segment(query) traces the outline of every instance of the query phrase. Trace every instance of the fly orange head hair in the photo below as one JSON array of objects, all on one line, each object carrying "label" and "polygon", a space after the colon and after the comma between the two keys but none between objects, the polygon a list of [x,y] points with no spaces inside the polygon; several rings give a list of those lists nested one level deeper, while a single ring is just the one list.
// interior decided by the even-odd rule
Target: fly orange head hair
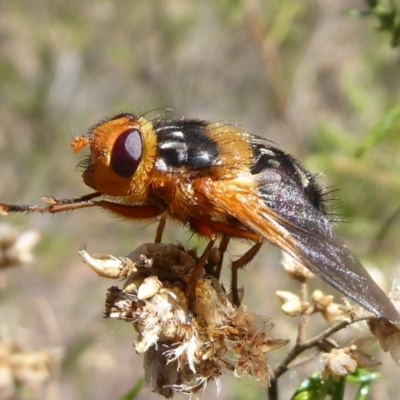
[{"label": "fly orange head hair", "polygon": [[78,152],[88,145],[90,146],[90,156],[78,165],[84,169],[82,176],[86,185],[103,194],[109,196],[124,197],[129,196],[132,202],[139,203],[146,201],[149,184],[149,175],[153,168],[155,160],[157,140],[152,123],[142,117],[138,118],[131,114],[124,113],[116,116],[109,120],[101,122],[89,130],[88,135],[74,138],[71,144],[74,152]]}]

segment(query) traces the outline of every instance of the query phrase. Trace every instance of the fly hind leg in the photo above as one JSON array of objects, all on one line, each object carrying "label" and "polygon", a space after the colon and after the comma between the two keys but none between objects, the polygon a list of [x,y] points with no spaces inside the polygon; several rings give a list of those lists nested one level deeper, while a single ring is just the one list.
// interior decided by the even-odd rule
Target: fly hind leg
[{"label": "fly hind leg", "polygon": [[239,307],[241,302],[238,290],[238,270],[246,265],[256,256],[260,249],[263,243],[258,241],[256,244],[252,246],[249,250],[238,259],[231,264],[231,286],[232,300],[233,304]]}]

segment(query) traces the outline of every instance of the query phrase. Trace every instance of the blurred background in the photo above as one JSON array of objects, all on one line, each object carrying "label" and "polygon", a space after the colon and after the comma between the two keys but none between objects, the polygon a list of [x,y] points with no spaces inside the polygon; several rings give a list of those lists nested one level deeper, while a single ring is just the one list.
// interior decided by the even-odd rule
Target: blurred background
[{"label": "blurred background", "polygon": [[[141,113],[153,110],[148,116],[189,117],[238,123],[250,131],[267,138],[298,158],[313,172],[321,172],[320,180],[340,201],[332,202],[338,230],[350,247],[376,275],[381,285],[389,289],[392,278],[400,275],[399,217],[400,211],[400,134],[400,49],[390,47],[390,34],[378,31],[378,20],[372,17],[358,18],[353,10],[367,10],[364,1],[228,0],[215,1],[151,0],[143,2],[101,0],[97,1],[0,0],[0,202],[41,204],[41,196],[75,197],[89,192],[75,167],[83,156],[73,154],[69,145],[72,136],[82,134],[103,117],[126,111]],[[26,215],[1,218],[1,223],[11,223],[21,230],[36,229],[43,237],[35,251],[35,261],[27,266],[1,271],[0,308],[0,338],[18,342],[27,350],[56,349],[60,361],[55,363],[49,383],[43,388],[24,390],[20,399],[118,399],[142,377],[141,358],[132,349],[135,333],[130,325],[102,318],[106,288],[116,283],[98,278],[82,264],[77,253],[81,243],[85,243],[89,251],[125,255],[142,243],[154,240],[155,227],[120,221],[94,209],[76,211],[71,215]],[[272,335],[295,338],[296,320],[283,315],[274,293],[277,289],[298,290],[279,267],[279,251],[266,245],[259,257],[240,274],[241,283],[249,289],[244,301],[254,311],[271,317],[276,324]],[[265,399],[264,390],[252,380],[223,377],[221,399]],[[376,354],[384,363],[381,380],[374,386],[382,399],[396,398],[399,371],[386,355]],[[317,362],[285,375],[281,380],[282,399],[287,398],[305,377],[321,366]],[[179,228],[168,226],[165,242],[180,240],[193,246],[202,245]],[[246,251],[246,245],[236,244],[230,250],[232,258]],[[203,397],[216,398],[216,384],[210,384]],[[143,390],[137,399],[156,399],[160,397]],[[276,351],[274,362],[280,361],[287,350]],[[331,292],[323,283],[314,282],[316,287]]]}]

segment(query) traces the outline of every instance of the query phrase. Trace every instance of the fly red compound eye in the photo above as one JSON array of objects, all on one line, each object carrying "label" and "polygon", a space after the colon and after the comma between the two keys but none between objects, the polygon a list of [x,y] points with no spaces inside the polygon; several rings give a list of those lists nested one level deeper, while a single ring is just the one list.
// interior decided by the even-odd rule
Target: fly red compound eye
[{"label": "fly red compound eye", "polygon": [[123,178],[129,178],[135,173],[142,159],[143,151],[143,144],[140,132],[136,129],[129,129],[124,132],[118,137],[113,146],[111,153],[111,166],[116,174]]}]

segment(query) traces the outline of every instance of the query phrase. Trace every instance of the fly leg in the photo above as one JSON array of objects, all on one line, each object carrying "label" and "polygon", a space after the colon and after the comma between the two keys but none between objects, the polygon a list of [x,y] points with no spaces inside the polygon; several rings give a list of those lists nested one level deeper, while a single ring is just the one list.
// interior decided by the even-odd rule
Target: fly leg
[{"label": "fly leg", "polygon": [[239,307],[241,302],[238,290],[238,269],[242,268],[252,260],[257,254],[262,246],[263,242],[258,242],[253,246],[243,255],[238,259],[231,264],[231,284],[232,300],[233,304]]},{"label": "fly leg", "polygon": [[69,211],[82,208],[91,207],[97,203],[91,200],[102,195],[98,191],[90,194],[76,198],[59,198],[51,196],[45,196],[41,199],[48,205],[42,207],[34,205],[16,205],[0,204],[0,215],[6,215],[10,213],[20,213],[24,212],[29,213],[55,213]]},{"label": "fly leg", "polygon": [[199,280],[204,269],[206,263],[214,246],[215,242],[217,238],[216,235],[212,235],[206,248],[197,263],[190,277],[187,288],[188,304],[188,314],[187,319],[189,322],[192,318],[195,311],[196,289],[198,281]]},{"label": "fly leg", "polygon": [[230,238],[229,236],[224,234],[222,237],[218,248],[219,258],[218,262],[214,269],[213,276],[218,280],[219,280],[223,263],[224,259],[224,255],[228,247]]},{"label": "fly leg", "polygon": [[[215,243],[216,239],[218,233],[223,235],[221,241],[219,248],[221,255],[226,251],[230,237],[234,237],[249,240],[256,241],[256,244],[252,247],[242,256],[237,260],[232,263],[232,278],[231,283],[233,302],[236,306],[240,306],[240,300],[238,292],[238,285],[237,270],[243,267],[253,259],[260,249],[264,241],[259,235],[251,231],[243,229],[218,221],[201,221],[195,220],[191,222],[192,229],[204,236],[210,238],[210,240],[207,246],[195,268],[190,281],[188,295],[189,293],[189,302],[193,307],[197,281],[201,275],[202,271]],[[219,275],[222,264],[222,257],[218,263],[215,272]]]},{"label": "fly leg", "polygon": [[160,219],[158,225],[156,233],[155,242],[156,243],[161,243],[162,240],[162,236],[166,225],[166,219],[167,219],[166,215],[162,215]]}]

